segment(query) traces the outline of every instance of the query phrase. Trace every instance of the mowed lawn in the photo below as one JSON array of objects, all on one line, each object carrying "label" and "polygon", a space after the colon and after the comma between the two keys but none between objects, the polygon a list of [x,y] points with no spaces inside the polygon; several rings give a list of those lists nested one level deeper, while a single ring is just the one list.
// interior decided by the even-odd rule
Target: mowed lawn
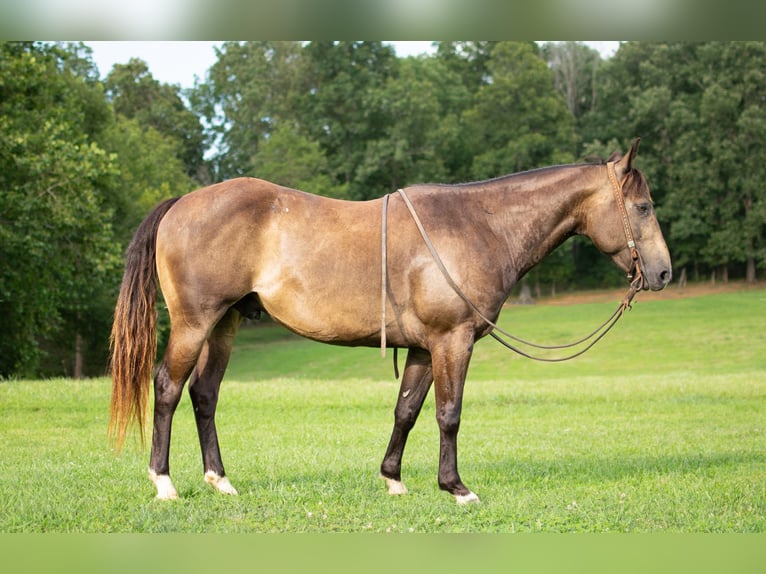
[{"label": "mowed lawn", "polygon": [[[219,434],[227,472],[240,497],[224,497],[205,485],[190,403],[185,394],[175,419],[170,468],[181,498],[172,502],[154,501],[154,486],[147,480],[148,446],[130,443],[118,456],[107,443],[109,379],[0,382],[0,532],[734,532],[766,531],[766,289],[744,289],[734,292],[682,298],[641,298],[610,334],[583,357],[560,364],[539,364],[513,355],[490,338],[478,342],[467,380],[459,445],[460,475],[481,498],[480,504],[460,506],[437,486],[438,436],[431,393],[404,453],[403,479],[410,492],[407,496],[389,497],[377,472],[391,429],[398,384],[393,378],[390,350],[384,361],[376,349],[349,349],[311,343],[270,324],[242,329],[223,388],[218,413]],[[583,335],[608,316],[620,298],[614,300],[567,305],[510,306],[502,314],[501,325],[523,337],[553,343]]]}]

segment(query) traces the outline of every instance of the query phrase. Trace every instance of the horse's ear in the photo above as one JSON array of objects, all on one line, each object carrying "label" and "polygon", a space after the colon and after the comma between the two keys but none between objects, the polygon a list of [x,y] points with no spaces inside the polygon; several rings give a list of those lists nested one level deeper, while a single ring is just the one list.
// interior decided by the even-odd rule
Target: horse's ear
[{"label": "horse's ear", "polygon": [[617,164],[623,171],[623,173],[627,173],[632,167],[632,163],[635,158],[636,157],[640,141],[640,137],[636,137],[630,149],[626,155],[622,157],[617,160],[618,164]]}]

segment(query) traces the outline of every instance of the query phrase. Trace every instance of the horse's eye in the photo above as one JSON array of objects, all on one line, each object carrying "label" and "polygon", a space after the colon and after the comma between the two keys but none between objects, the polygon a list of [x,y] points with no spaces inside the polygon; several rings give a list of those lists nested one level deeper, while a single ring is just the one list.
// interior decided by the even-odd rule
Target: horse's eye
[{"label": "horse's eye", "polygon": [[635,208],[641,216],[646,216],[651,213],[652,207],[653,206],[649,203],[644,203],[640,204],[636,204]]}]

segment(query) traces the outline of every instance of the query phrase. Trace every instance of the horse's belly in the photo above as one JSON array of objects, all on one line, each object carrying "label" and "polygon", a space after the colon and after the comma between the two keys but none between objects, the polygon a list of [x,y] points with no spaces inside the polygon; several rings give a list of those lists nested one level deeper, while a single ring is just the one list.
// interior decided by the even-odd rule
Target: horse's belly
[{"label": "horse's belly", "polygon": [[298,334],[314,340],[330,343],[352,345],[376,344],[380,335],[380,309],[375,309],[371,300],[358,294],[344,293],[345,289],[341,289],[336,293],[327,289],[306,290],[291,288],[283,285],[281,289],[273,290],[267,289],[265,293],[259,291],[259,296],[265,310],[272,318]]}]

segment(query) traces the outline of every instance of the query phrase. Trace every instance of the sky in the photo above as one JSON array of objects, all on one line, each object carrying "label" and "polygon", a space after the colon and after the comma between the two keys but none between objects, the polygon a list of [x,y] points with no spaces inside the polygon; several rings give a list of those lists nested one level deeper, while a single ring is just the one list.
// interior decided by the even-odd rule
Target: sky
[{"label": "sky", "polygon": [[[93,50],[93,59],[99,70],[101,77],[105,77],[111,70],[113,65],[127,63],[132,57],[145,60],[154,78],[162,83],[179,85],[183,88],[190,88],[194,86],[195,77],[202,81],[206,72],[216,61],[214,46],[220,46],[223,42],[189,41],[89,41],[85,44]],[[399,57],[427,53],[433,49],[431,41],[415,41],[403,42],[392,42]]]},{"label": "sky", "polygon": [[[86,45],[92,49],[94,61],[102,78],[110,72],[114,64],[125,64],[132,58],[138,58],[146,62],[154,78],[162,83],[176,85],[182,88],[193,88],[196,77],[200,82],[204,80],[206,72],[216,61],[215,46],[220,46],[222,42],[192,41],[86,41]],[[400,41],[391,43],[395,48],[397,56],[403,57],[425,53],[430,53],[433,49],[431,41]],[[617,49],[619,42],[613,41],[584,42],[597,50],[605,57],[611,56]]]}]

